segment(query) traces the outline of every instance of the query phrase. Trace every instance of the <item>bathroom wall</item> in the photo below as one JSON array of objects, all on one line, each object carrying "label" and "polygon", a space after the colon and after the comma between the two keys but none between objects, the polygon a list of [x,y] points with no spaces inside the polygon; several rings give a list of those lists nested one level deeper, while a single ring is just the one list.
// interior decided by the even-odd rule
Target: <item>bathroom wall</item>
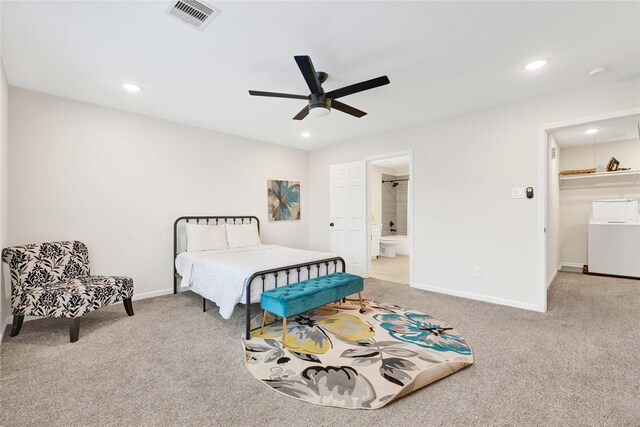
[{"label": "bathroom wall", "polygon": [[[397,187],[395,187],[396,195],[396,211],[397,219],[396,223],[397,227],[397,234],[402,235],[407,235],[408,223],[408,187],[409,181],[399,181]],[[410,175],[402,175],[400,176],[396,176],[396,179],[408,179]]]},{"label": "bathroom wall", "polygon": [[372,164],[369,169],[370,213],[370,223],[382,223],[382,202],[381,198],[382,192],[382,185],[388,185],[386,184],[382,184],[382,174],[393,174],[396,172],[392,169]]},{"label": "bathroom wall", "polygon": [[[393,188],[393,184],[389,182],[382,184],[381,192],[382,230],[382,236],[386,236],[394,234],[407,235],[407,215],[408,193],[408,181],[399,181],[397,186]],[[386,181],[390,180],[407,179],[408,175],[403,175],[399,176],[395,175],[382,174],[382,180]],[[393,227],[389,226],[391,221],[395,224]],[[392,228],[396,231],[392,232]]]},{"label": "bathroom wall", "polygon": [[[382,184],[381,189],[382,236],[387,236],[396,233],[392,233],[390,223],[392,222],[397,223],[397,205],[396,201],[395,188],[393,188],[392,183],[387,182]],[[382,181],[393,180],[395,176],[386,174],[382,174]]]}]

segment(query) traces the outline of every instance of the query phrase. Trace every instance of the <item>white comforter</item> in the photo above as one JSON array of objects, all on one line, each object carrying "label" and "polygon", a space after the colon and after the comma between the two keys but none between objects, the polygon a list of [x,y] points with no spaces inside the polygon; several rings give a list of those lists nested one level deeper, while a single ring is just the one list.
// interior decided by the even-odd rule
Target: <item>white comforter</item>
[{"label": "white comforter", "polygon": [[[223,318],[230,319],[234,308],[239,302],[245,302],[245,283],[253,273],[284,266],[315,261],[336,256],[328,253],[304,250],[272,245],[259,245],[243,248],[196,252],[184,252],[179,254],[175,261],[177,272],[182,276],[181,287],[188,287],[195,292],[218,305]],[[262,291],[262,282],[260,278],[256,278],[252,284],[251,295],[251,303],[259,302]],[[274,275],[268,275],[265,280],[265,290],[274,287]],[[281,273],[278,277],[278,286],[286,284],[286,275]],[[297,271],[292,271],[290,275],[290,283],[295,283],[297,279]],[[317,276],[317,269],[315,265],[311,270],[311,277]],[[335,272],[335,264],[329,263],[329,273]],[[305,280],[307,277],[305,268],[301,273],[301,280]],[[321,275],[325,274],[326,265],[322,264],[321,269]]]}]

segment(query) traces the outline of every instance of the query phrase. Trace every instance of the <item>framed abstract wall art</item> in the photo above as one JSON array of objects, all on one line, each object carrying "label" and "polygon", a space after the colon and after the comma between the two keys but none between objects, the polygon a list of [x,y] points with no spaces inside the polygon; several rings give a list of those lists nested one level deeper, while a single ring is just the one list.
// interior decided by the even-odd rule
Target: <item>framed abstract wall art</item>
[{"label": "framed abstract wall art", "polygon": [[295,181],[268,180],[268,220],[270,221],[300,220],[300,183]]}]

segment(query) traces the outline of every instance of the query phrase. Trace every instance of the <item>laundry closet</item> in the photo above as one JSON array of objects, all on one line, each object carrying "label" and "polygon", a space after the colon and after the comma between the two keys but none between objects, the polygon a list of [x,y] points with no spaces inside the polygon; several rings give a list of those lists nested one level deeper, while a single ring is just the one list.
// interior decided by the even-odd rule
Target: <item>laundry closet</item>
[{"label": "laundry closet", "polygon": [[640,278],[640,215],[638,211],[640,203],[640,114],[553,130],[548,135],[548,193],[547,232],[548,276],[550,281],[555,275],[555,271],[560,270],[617,276]]}]

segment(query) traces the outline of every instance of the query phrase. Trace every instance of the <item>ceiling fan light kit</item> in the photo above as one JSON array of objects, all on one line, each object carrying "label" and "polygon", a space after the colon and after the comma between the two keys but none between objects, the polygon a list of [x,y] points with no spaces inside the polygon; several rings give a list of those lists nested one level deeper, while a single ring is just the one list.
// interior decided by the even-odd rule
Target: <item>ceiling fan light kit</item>
[{"label": "ceiling fan light kit", "polygon": [[301,120],[310,114],[317,117],[323,117],[328,115],[333,108],[358,118],[363,117],[367,113],[336,100],[338,98],[353,94],[385,85],[391,83],[387,76],[383,76],[373,79],[348,86],[325,93],[322,85],[328,78],[328,74],[324,72],[316,72],[312,62],[309,56],[295,56],[294,58],[309,88],[310,92],[309,96],[281,93],[249,90],[250,95],[255,96],[274,97],[296,99],[306,99],[309,103],[292,119],[296,120]]},{"label": "ceiling fan light kit", "polygon": [[317,117],[324,117],[330,114],[331,106],[331,99],[327,97],[323,94],[311,94],[310,96],[308,109],[310,114]]}]

